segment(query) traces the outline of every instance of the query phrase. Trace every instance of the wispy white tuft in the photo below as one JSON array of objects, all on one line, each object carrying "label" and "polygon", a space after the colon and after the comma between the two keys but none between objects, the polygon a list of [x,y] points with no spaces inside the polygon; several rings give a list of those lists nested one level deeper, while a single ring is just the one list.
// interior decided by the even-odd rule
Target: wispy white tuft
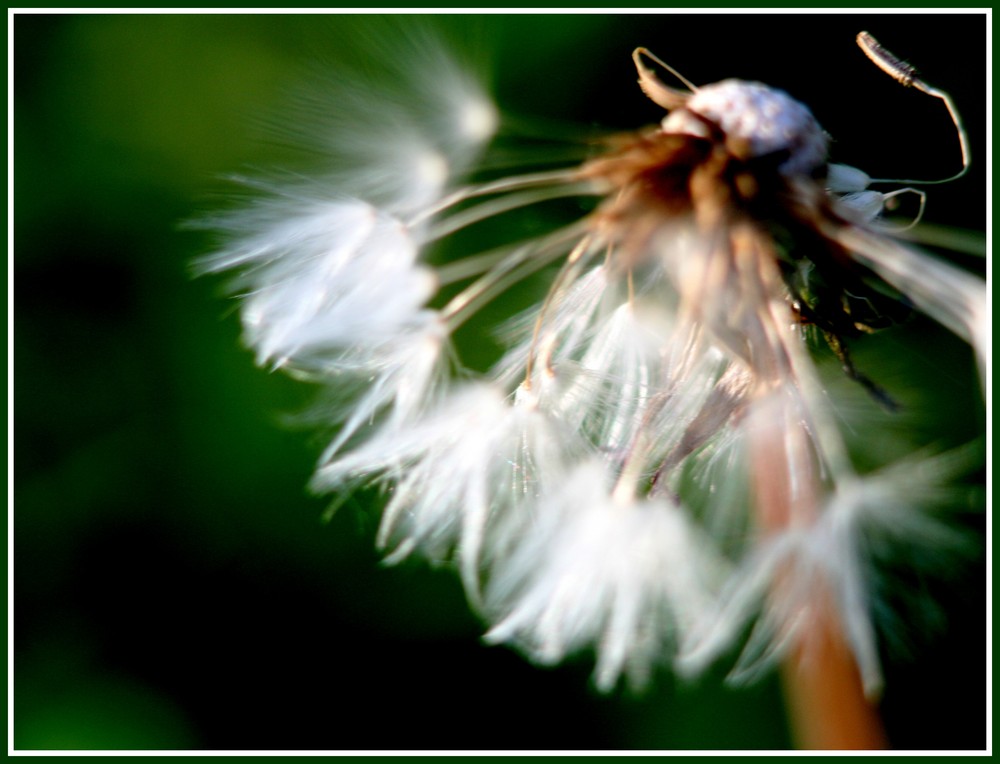
[{"label": "wispy white tuft", "polygon": [[621,295],[614,295],[615,282],[605,266],[596,266],[572,282],[548,304],[544,303],[507,322],[498,334],[509,348],[493,371],[494,376],[503,380],[522,378],[530,356],[539,368],[559,366],[580,356],[585,341],[593,335],[593,326],[600,316],[621,303]]},{"label": "wispy white tuft", "polygon": [[497,615],[497,623],[486,635],[490,642],[511,642],[522,647],[536,660],[549,665],[585,647],[594,646],[599,656],[594,680],[601,690],[610,690],[624,672],[635,686],[643,686],[655,665],[710,601],[710,575],[717,572],[716,561],[681,509],[662,501],[616,501],[610,493],[610,476],[600,460],[581,463],[564,483],[540,498],[536,519],[513,556],[493,570],[486,597],[488,611]]},{"label": "wispy white tuft", "polygon": [[359,353],[346,353],[323,364],[322,373],[348,381],[353,378],[363,385],[364,391],[353,401],[344,416],[340,431],[321,457],[320,463],[329,462],[361,428],[372,424],[384,409],[389,408],[390,412],[381,425],[385,431],[397,431],[409,423],[417,421],[436,400],[446,378],[450,360],[448,350],[448,334],[438,314],[429,310],[420,316],[421,320],[382,344]]},{"label": "wispy white tuft", "polygon": [[956,496],[952,481],[969,465],[969,452],[961,451],[903,461],[870,475],[841,482],[828,500],[819,519],[810,525],[792,527],[760,543],[728,583],[717,605],[689,635],[676,664],[683,673],[697,674],[728,649],[749,623],[756,623],[730,678],[737,683],[751,682],[770,669],[812,624],[833,617],[839,624],[857,663],[866,693],[877,697],[883,686],[875,614],[880,612],[877,587],[880,566],[903,554],[910,570],[939,570],[959,564],[972,553],[971,539],[935,511]]},{"label": "wispy white tuft", "polygon": [[289,113],[282,115],[276,126],[293,140],[315,150],[334,187],[399,214],[415,212],[436,200],[451,185],[463,176],[499,127],[499,114],[476,74],[416,21],[374,31],[362,25],[353,31],[361,40],[367,37],[380,56],[365,61],[365,66],[338,61],[300,93]]},{"label": "wispy white tuft", "polygon": [[672,329],[668,315],[651,305],[638,305],[634,302],[625,302],[599,323],[592,337],[585,343],[574,382],[559,402],[560,414],[577,429],[588,434],[592,441],[606,454],[620,454],[632,444],[656,397],[662,389],[667,377],[663,347],[668,344]]},{"label": "wispy white tuft", "polygon": [[293,209],[293,198],[278,199],[256,209],[258,216],[243,214],[229,223],[231,229],[242,234],[206,264],[212,270],[243,268],[235,286],[243,291],[244,340],[257,351],[258,362],[280,366],[293,362],[311,367],[328,355],[379,346],[413,322],[435,288],[432,272],[416,263],[418,246],[402,222],[362,201],[348,200],[325,202],[300,200]]},{"label": "wispy white tuft", "polygon": [[567,461],[574,451],[573,440],[529,401],[508,402],[500,391],[486,384],[473,384],[452,393],[424,416],[403,429],[388,425],[352,452],[320,466],[312,483],[317,490],[329,490],[370,475],[381,475],[395,483],[379,532],[379,546],[393,548],[392,559],[401,559],[418,548],[431,559],[446,560],[456,552],[470,597],[477,597],[481,559],[487,534],[496,529],[508,537],[517,532],[526,503],[534,500],[541,489],[564,479]]}]

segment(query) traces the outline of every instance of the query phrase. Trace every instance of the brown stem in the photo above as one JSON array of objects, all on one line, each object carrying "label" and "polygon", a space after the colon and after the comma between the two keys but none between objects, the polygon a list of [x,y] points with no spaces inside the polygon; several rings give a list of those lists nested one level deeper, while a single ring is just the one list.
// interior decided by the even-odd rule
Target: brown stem
[{"label": "brown stem", "polygon": [[[796,628],[796,641],[783,666],[783,680],[794,741],[797,748],[811,750],[869,750],[886,748],[887,742],[876,707],[865,697],[859,669],[844,636],[839,616],[824,582],[817,576],[807,605]],[[795,526],[809,525],[817,520],[815,501],[807,487],[815,482],[807,434],[779,407],[775,410],[767,410],[753,427],[756,437],[751,459],[754,471],[759,520],[764,533],[777,534]],[[771,595],[781,601],[786,586],[802,584],[793,578],[801,572],[790,569],[775,579]],[[798,478],[799,491],[793,490],[792,474]]]},{"label": "brown stem", "polygon": [[860,674],[833,610],[828,607],[815,607],[813,618],[803,631],[798,647],[789,654],[782,668],[782,676],[794,741],[797,748],[809,750],[875,750],[887,748],[887,741],[877,709],[864,695]]}]

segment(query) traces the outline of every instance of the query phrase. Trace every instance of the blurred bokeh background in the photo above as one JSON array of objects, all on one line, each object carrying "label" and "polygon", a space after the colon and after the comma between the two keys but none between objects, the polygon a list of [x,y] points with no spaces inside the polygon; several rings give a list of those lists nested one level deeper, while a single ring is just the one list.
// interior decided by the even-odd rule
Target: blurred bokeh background
[{"label": "blurred bokeh background", "polygon": [[[349,501],[328,524],[320,521],[327,503],[304,490],[322,442],[285,422],[310,399],[294,381],[259,369],[239,343],[238,317],[219,280],[190,278],[190,262],[210,249],[209,237],[180,225],[220,203],[224,174],[272,164],[280,153],[263,126],[315,60],[334,77],[357,20],[341,15],[19,15],[14,18],[15,275],[15,741],[25,749],[782,749],[790,745],[776,679],[739,691],[722,686],[723,668],[693,685],[676,683],[665,671],[647,694],[600,696],[589,683],[589,656],[556,669],[537,669],[509,650],[484,646],[455,576],[417,561],[386,569],[372,549],[378,504],[365,494]],[[954,131],[941,103],[895,86],[854,47],[854,34],[865,28],[954,97],[966,120],[976,165],[962,181],[931,189],[926,219],[936,224],[985,231],[986,23],[984,15],[662,16],[559,15],[452,17],[440,22],[473,40],[489,65],[501,106],[513,113],[622,129],[652,123],[659,112],[636,88],[630,50],[644,44],[699,84],[734,76],[779,86],[810,105],[833,138],[836,158],[882,177],[942,177],[956,171],[959,160]],[[986,738],[985,557],[931,586],[949,617],[939,630],[914,635],[910,655],[887,656],[886,724],[893,744],[902,748],[983,748]],[[981,436],[985,417],[970,355],[962,343],[918,320],[857,347],[858,364],[902,398],[906,409],[893,422],[875,411],[854,433],[859,452],[957,445]],[[965,267],[984,269],[981,257],[954,255]]]}]

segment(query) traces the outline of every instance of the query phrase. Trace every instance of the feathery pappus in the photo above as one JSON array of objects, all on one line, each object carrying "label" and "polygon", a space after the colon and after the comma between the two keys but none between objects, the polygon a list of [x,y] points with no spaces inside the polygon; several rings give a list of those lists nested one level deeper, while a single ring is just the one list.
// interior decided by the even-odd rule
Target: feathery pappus
[{"label": "feathery pappus", "polygon": [[[505,175],[481,174],[503,118],[476,76],[431,40],[386,60],[384,82],[334,83],[336,108],[320,127],[331,168],[310,179],[257,182],[259,200],[209,221],[226,239],[203,269],[234,272],[246,341],[261,363],[329,388],[337,404],[322,412],[337,430],[317,465],[311,488],[343,498],[360,485],[379,484],[387,496],[377,540],[392,562],[414,554],[455,563],[471,603],[489,623],[488,642],[513,644],[539,663],[552,664],[581,649],[595,649],[597,687],[610,691],[623,675],[640,687],[661,663],[686,676],[700,672],[747,638],[731,676],[749,681],[809,638],[806,623],[822,618],[836,622],[870,695],[882,686],[872,567],[885,548],[963,551],[964,538],[933,513],[967,464],[965,452],[922,453],[862,474],[849,457],[835,403],[818,372],[812,349],[825,340],[848,376],[885,409],[895,408],[894,395],[852,361],[851,339],[888,326],[910,311],[922,313],[969,343],[976,353],[984,394],[990,381],[990,304],[984,279],[898,238],[881,213],[897,192],[878,192],[864,171],[829,161],[830,139],[807,106],[771,85],[735,79],[695,86],[642,47],[633,53],[641,91],[664,111],[656,126],[600,138],[581,161]],[[545,232],[437,262],[432,252],[513,211],[562,199],[585,200],[578,216]],[[547,285],[537,305],[485,328],[502,336],[504,354],[485,372],[469,371],[453,339],[462,328],[496,322],[505,295],[543,279]],[[862,32],[857,42],[882,70],[946,103],[968,167],[965,132],[951,100]]]}]

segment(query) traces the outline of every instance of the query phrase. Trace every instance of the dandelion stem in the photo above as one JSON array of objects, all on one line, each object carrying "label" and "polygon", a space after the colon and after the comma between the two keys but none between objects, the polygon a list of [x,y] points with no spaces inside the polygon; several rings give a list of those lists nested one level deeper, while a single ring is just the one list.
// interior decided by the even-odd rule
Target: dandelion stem
[{"label": "dandelion stem", "polygon": [[793,651],[783,667],[782,676],[796,748],[807,750],[879,750],[887,747],[887,740],[876,708],[865,696],[859,671],[850,651],[842,636],[842,628],[830,606],[814,609],[815,617],[806,626],[799,647]]},{"label": "dandelion stem", "polygon": [[[789,715],[796,747],[809,750],[822,749],[852,750],[885,748],[886,742],[876,710],[865,696],[859,667],[848,644],[825,582],[818,578],[811,584],[809,605],[802,610],[782,672]],[[777,422],[776,426],[756,428],[753,449],[755,484],[759,521],[766,534],[775,535],[787,532],[790,527],[816,521],[816,498],[807,487],[814,482],[801,474],[809,465],[805,460],[795,463],[805,449],[805,433],[798,430],[798,437],[787,438],[787,422]],[[796,573],[789,569],[785,575],[778,574],[771,584],[771,596],[780,599]],[[805,489],[798,492],[791,489],[796,480]]]}]

